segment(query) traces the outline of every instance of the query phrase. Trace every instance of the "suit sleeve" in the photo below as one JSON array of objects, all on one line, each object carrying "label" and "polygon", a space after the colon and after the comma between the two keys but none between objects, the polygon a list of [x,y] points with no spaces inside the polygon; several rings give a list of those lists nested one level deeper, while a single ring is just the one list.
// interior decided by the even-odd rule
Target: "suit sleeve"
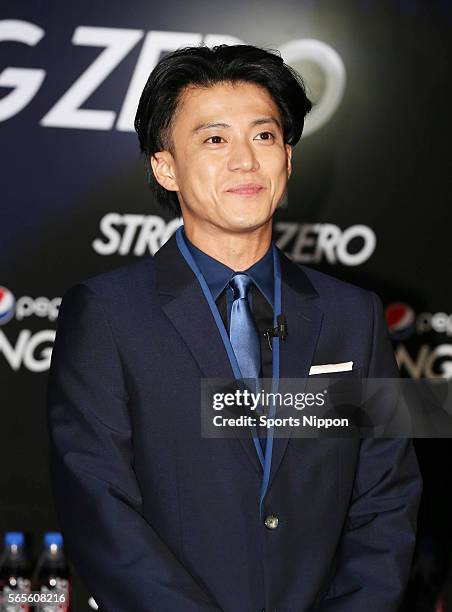
[{"label": "suit sleeve", "polygon": [[[367,438],[361,440],[360,453],[349,512],[338,551],[336,572],[328,592],[317,609],[322,612],[397,612],[408,580],[415,542],[417,515],[422,487],[422,482],[412,440],[399,438]],[[373,336],[367,377],[372,378],[389,378],[398,377],[398,370],[387,329],[380,298],[371,291],[373,318]]]},{"label": "suit sleeve", "polygon": [[50,438],[52,483],[57,511],[69,556],[94,597],[101,612],[182,612],[221,611],[220,607],[188,572],[143,516],[140,490],[133,468],[132,432],[127,402],[128,398],[120,355],[98,297],[87,285],[79,284],[68,290],[62,299],[48,382],[47,415]]}]

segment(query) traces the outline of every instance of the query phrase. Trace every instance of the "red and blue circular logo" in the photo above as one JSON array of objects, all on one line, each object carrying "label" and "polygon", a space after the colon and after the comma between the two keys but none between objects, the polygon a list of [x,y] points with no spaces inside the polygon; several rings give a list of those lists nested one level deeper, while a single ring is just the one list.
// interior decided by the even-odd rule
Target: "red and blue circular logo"
[{"label": "red and blue circular logo", "polygon": [[5,287],[0,286],[0,326],[6,323],[14,316],[15,310],[15,298],[11,291]]},{"label": "red and blue circular logo", "polygon": [[404,339],[412,335],[415,329],[415,313],[412,307],[405,303],[397,302],[398,303],[393,303],[387,306],[385,310],[386,321],[391,338],[398,340]]}]

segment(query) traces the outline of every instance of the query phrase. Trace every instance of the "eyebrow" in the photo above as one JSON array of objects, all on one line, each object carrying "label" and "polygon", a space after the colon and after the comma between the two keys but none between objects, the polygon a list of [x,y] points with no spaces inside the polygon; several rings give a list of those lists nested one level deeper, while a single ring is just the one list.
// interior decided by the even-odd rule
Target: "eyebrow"
[{"label": "eyebrow", "polygon": [[[229,128],[232,126],[223,122],[209,122],[198,125],[193,131],[195,134],[203,130],[214,128]],[[256,119],[250,122],[250,127],[271,123],[276,125],[280,130],[281,128],[280,122],[276,118],[272,117],[264,117]]]}]

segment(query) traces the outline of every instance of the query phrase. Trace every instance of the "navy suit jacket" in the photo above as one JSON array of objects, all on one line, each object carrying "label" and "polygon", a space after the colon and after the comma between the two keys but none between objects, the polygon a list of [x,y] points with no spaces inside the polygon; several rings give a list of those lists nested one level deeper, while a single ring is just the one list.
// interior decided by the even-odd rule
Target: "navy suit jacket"
[{"label": "navy suit jacket", "polygon": [[[68,552],[102,612],[302,612],[396,612],[408,577],[414,544],[421,479],[410,439],[275,438],[269,488],[264,503],[264,515],[274,514],[280,519],[276,529],[268,529],[258,515],[261,470],[252,439],[207,439],[200,436],[200,381],[202,377],[234,378],[225,348],[197,279],[180,254],[174,236],[155,254],[86,280],[70,288],[63,296],[48,383],[48,416],[55,501]],[[280,251],[282,274],[282,305],[289,331],[287,341],[281,342],[280,377],[307,377],[311,365],[353,360],[356,376],[391,377],[399,375],[386,328],[380,299],[375,294],[291,261]]]}]

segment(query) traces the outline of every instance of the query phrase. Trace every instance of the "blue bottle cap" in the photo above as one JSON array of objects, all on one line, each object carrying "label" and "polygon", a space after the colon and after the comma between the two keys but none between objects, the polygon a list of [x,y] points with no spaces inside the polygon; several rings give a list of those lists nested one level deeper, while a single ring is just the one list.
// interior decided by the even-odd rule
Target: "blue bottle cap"
[{"label": "blue bottle cap", "polygon": [[6,532],[4,538],[4,542],[6,546],[16,545],[19,546],[23,546],[24,544],[24,533],[22,532]]},{"label": "blue bottle cap", "polygon": [[63,538],[61,533],[59,532],[48,532],[44,534],[44,545],[45,547],[49,547],[50,545],[54,544],[58,546],[62,546],[63,544]]}]

